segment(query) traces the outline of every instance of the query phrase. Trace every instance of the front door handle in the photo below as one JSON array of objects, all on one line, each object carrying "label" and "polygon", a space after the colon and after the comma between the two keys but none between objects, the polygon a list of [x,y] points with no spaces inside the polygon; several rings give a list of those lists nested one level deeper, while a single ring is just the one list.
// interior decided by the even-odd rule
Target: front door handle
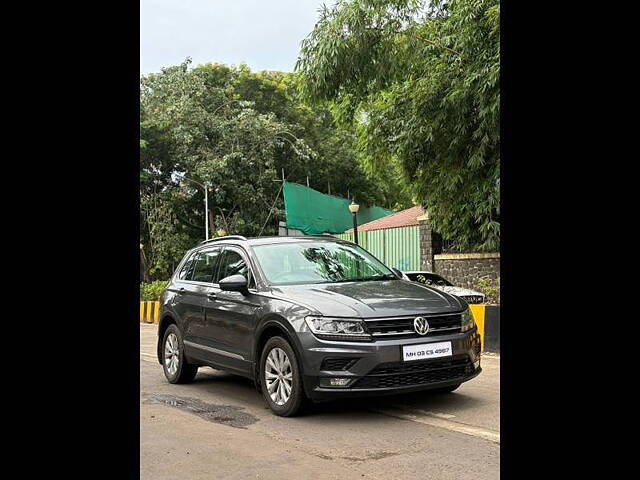
[{"label": "front door handle", "polygon": [[207,298],[210,300],[215,301],[217,298],[217,296],[215,292],[211,292],[207,294]]}]

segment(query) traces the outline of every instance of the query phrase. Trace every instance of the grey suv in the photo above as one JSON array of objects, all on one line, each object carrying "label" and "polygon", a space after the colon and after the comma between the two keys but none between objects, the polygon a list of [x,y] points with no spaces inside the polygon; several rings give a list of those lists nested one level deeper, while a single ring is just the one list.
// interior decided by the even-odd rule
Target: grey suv
[{"label": "grey suv", "polygon": [[305,403],[351,396],[398,393],[422,390],[450,392],[480,373],[480,337],[467,304],[461,299],[435,289],[402,279],[401,273],[387,267],[365,250],[355,244],[327,236],[246,238],[239,236],[229,236],[204,242],[187,253],[171,279],[162,297],[157,349],[159,361],[170,384],[193,381],[199,366],[209,366],[251,378],[273,412],[282,416],[294,416]]}]

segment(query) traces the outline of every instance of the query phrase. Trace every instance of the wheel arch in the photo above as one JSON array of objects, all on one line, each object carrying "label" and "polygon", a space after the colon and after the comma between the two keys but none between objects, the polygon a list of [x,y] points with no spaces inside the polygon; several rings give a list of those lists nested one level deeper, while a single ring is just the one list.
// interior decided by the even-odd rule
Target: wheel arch
[{"label": "wheel arch", "polygon": [[253,354],[254,362],[254,382],[258,391],[261,391],[260,368],[260,360],[263,348],[267,341],[274,336],[280,336],[286,339],[293,349],[298,359],[298,366],[302,375],[304,367],[301,354],[301,346],[297,343],[297,338],[290,323],[284,318],[278,315],[273,315],[266,318],[259,328],[256,334]]},{"label": "wheel arch", "polygon": [[173,316],[168,312],[167,314],[163,315],[159,323],[158,328],[157,354],[158,363],[162,364],[162,348],[163,338],[166,331],[168,327],[172,324],[177,325],[177,322]]}]

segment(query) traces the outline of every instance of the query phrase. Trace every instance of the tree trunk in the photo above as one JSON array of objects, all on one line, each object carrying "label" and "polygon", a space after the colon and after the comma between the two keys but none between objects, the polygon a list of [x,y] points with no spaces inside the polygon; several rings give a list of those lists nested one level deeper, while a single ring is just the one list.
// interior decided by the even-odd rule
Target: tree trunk
[{"label": "tree trunk", "polygon": [[150,283],[151,279],[148,267],[146,260],[146,257],[143,249],[141,247],[140,252],[140,258],[141,276],[144,282],[146,283]]},{"label": "tree trunk", "polygon": [[208,213],[209,217],[209,227],[210,231],[209,234],[209,238],[211,238],[215,237],[216,228],[215,223],[215,216],[212,212],[211,208],[210,208]]}]

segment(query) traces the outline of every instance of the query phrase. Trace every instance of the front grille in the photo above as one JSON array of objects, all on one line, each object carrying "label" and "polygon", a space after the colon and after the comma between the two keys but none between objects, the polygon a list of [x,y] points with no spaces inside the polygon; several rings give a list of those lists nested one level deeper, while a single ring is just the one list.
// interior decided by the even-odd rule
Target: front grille
[{"label": "front grille", "polygon": [[332,371],[348,370],[351,367],[358,361],[358,358],[328,358],[323,361],[321,368],[321,370]]},{"label": "front grille", "polygon": [[365,376],[359,379],[352,387],[364,389],[387,388],[409,386],[414,386],[446,381],[464,377],[473,373],[473,366],[468,356],[454,358],[449,358],[445,360],[433,360],[410,362],[405,363],[401,362],[382,364],[375,368]]},{"label": "front grille", "polygon": [[389,318],[366,320],[366,325],[369,331],[375,339],[396,338],[426,337],[460,332],[461,326],[461,314],[455,314],[433,315],[422,315],[427,319],[430,328],[428,334],[421,336],[415,331],[413,322],[416,317]]}]

